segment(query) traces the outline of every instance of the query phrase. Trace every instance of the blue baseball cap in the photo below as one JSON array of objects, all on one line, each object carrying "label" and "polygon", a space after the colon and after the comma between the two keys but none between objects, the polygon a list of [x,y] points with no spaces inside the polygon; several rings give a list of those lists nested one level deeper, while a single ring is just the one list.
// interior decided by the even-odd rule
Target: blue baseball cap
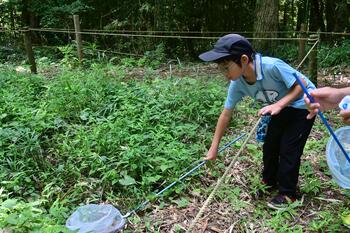
[{"label": "blue baseball cap", "polygon": [[230,56],[235,57],[239,57],[243,54],[250,55],[255,52],[254,51],[249,41],[244,37],[238,34],[229,34],[222,37],[217,41],[212,50],[206,52],[199,55],[199,57],[201,60],[209,62],[210,61],[217,61],[225,57],[229,57]]}]

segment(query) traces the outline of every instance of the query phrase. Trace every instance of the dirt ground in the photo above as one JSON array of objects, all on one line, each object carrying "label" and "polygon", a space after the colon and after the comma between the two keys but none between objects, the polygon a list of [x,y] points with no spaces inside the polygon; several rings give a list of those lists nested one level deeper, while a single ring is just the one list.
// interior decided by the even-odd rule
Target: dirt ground
[{"label": "dirt ground", "polygon": [[[242,226],[241,219],[251,219],[257,202],[250,196],[247,181],[241,175],[247,169],[254,169],[253,165],[247,161],[237,161],[233,169],[229,172],[228,176],[230,181],[228,185],[239,186],[242,191],[240,198],[247,204],[238,212],[232,209],[232,203],[223,202],[214,198],[214,199],[199,220],[194,232],[226,233],[237,232],[272,232],[271,229],[267,229],[263,227],[263,217],[259,220],[255,219],[250,224],[249,221]],[[208,196],[202,196],[197,193],[186,193],[186,197],[190,199],[188,205],[184,208],[179,208],[175,205],[170,205],[164,208],[159,208],[159,203],[155,203],[148,208],[147,217],[150,222],[158,222],[157,227],[151,228],[155,231],[162,232],[185,232],[188,228],[198,213]],[[292,224],[306,226],[313,217],[321,209],[326,205],[336,202],[341,202],[344,198],[339,192],[331,190],[324,190],[325,198],[306,200],[303,202],[303,206],[298,208],[298,215],[291,218]],[[195,77],[209,75],[220,75],[214,64],[204,65],[197,65],[185,67],[181,67],[174,65],[172,67],[168,66],[158,71],[158,75],[166,77],[172,76],[181,77]],[[350,86],[350,68],[344,67],[338,67],[331,69],[320,69],[318,76],[318,87],[328,86],[339,87]],[[144,220],[145,216],[140,216],[140,222],[136,224],[129,222],[126,227],[133,232],[152,232],[147,224]],[[217,180],[210,176],[210,169],[206,168],[209,175],[199,177],[203,185],[203,189],[210,186],[212,187],[216,184]],[[325,182],[330,179],[319,170],[321,169],[315,169],[320,180]],[[313,130],[310,137],[316,140],[324,136],[319,131]],[[318,161],[312,161],[317,156],[309,155],[304,160],[311,160],[314,166],[318,167]],[[226,167],[231,161],[225,161]],[[252,116],[251,122],[253,126],[254,119]],[[251,126],[247,125],[247,133]]]}]

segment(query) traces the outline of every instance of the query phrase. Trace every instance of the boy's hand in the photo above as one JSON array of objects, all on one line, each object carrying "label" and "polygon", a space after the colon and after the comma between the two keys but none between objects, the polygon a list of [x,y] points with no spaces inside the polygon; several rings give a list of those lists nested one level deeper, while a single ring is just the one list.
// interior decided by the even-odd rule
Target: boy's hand
[{"label": "boy's hand", "polygon": [[217,150],[218,149],[214,148],[211,147],[208,152],[206,158],[205,156],[204,160],[215,160],[217,156]]},{"label": "boy's hand", "polygon": [[282,107],[277,103],[276,103],[266,106],[259,110],[258,115],[260,116],[268,114],[275,115],[277,115],[282,109]]},{"label": "boy's hand", "polygon": [[348,125],[350,125],[350,110],[341,110],[339,114],[339,116],[341,116],[343,118],[343,122]]}]

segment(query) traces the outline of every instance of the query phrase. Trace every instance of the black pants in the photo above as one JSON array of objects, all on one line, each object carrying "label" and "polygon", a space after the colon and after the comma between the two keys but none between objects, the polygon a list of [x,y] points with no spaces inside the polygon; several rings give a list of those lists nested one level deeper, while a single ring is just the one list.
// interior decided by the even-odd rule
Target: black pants
[{"label": "black pants", "polygon": [[313,125],[315,118],[308,120],[306,118],[308,111],[303,109],[299,109],[288,107],[283,109],[280,113],[272,117],[268,127],[267,133],[263,147],[263,164],[264,162],[263,177],[264,181],[271,186],[278,186],[279,192],[280,194],[287,195],[291,197],[296,197],[296,189],[298,181],[299,172],[301,157],[305,144]]}]

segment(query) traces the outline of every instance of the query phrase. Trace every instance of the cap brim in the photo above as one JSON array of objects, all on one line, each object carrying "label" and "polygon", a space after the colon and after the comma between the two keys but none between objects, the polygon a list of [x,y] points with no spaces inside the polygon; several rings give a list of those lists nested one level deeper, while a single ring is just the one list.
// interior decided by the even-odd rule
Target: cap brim
[{"label": "cap brim", "polygon": [[210,61],[215,61],[219,59],[230,55],[231,54],[226,53],[222,53],[216,52],[212,50],[207,52],[206,52],[199,55],[199,57],[201,60],[209,62]]}]

